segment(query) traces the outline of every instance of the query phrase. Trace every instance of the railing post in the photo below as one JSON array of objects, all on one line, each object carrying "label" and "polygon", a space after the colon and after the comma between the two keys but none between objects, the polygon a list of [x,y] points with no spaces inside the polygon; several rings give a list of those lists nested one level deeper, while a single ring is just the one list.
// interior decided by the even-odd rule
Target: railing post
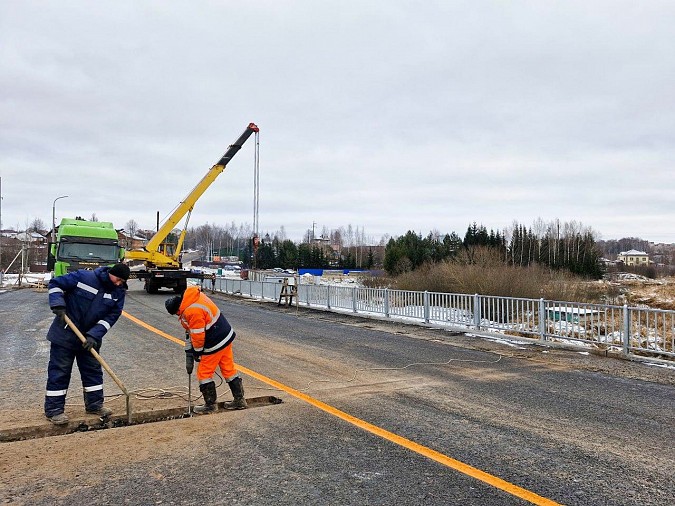
[{"label": "railing post", "polygon": [[623,310],[623,353],[627,356],[629,352],[630,340],[630,313],[627,305],[624,303]]},{"label": "railing post", "polygon": [[327,309],[329,309],[331,308],[330,303],[330,289],[331,285],[327,285],[327,298],[326,305]]},{"label": "railing post", "polygon": [[357,298],[356,291],[356,287],[353,287],[352,290],[352,298],[353,312],[356,313],[357,313],[357,303],[356,296]]},{"label": "railing post", "polygon": [[428,324],[430,320],[430,316],[429,297],[429,292],[425,290],[424,295],[424,322]]},{"label": "railing post", "polygon": [[540,298],[539,303],[539,328],[540,340],[544,341],[546,338],[547,320],[547,316],[545,306],[545,302],[544,298]]},{"label": "railing post", "polygon": [[480,300],[481,296],[478,294],[474,294],[474,309],[473,313],[474,323],[474,327],[478,330],[480,330],[481,314]]},{"label": "railing post", "polygon": [[390,316],[389,311],[389,289],[385,287],[384,292],[384,314],[387,318]]}]

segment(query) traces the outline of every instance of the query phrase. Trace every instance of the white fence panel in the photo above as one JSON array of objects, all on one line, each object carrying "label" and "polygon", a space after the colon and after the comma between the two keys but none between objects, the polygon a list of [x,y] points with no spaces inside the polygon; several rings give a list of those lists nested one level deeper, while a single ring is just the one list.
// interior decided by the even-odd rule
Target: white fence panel
[{"label": "white fence panel", "polygon": [[[561,341],[593,348],[619,350],[626,354],[639,354],[675,359],[675,311],[548,300],[432,292],[420,292],[399,290],[299,284],[297,303],[310,307],[368,315],[375,315],[417,323],[453,328],[473,329],[498,334],[534,338],[544,341]],[[231,294],[278,301],[282,284],[273,282],[251,281],[217,278],[215,285],[216,290]]]}]

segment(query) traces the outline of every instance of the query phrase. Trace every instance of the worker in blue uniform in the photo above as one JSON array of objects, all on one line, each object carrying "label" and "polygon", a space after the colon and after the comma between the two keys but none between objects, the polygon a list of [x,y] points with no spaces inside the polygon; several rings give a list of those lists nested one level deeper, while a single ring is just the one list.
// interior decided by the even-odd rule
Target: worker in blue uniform
[{"label": "worker in blue uniform", "polygon": [[[128,266],[121,262],[110,267],[101,267],[94,270],[80,270],[50,279],[48,286],[50,308],[56,316],[49,329],[47,338],[51,343],[49,365],[44,408],[46,417],[56,425],[68,424],[68,416],[64,413],[66,396],[70,381],[73,363],[77,361],[83,387],[85,408],[86,412],[105,417],[112,415],[112,410],[103,406],[103,374],[101,365],[91,353],[91,349],[100,350],[103,337],[116,322],[122,313],[130,270]],[[67,315],[86,338],[86,343],[82,343],[76,335],[65,322],[63,315]]]}]

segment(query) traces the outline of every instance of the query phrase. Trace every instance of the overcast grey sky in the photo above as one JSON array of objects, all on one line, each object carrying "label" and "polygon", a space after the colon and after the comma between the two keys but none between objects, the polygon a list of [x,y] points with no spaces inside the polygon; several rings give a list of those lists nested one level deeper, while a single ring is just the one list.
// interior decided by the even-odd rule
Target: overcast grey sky
[{"label": "overcast grey sky", "polygon": [[[169,214],[251,121],[260,126],[260,232],[274,232],[283,226],[289,239],[299,240],[308,228],[360,227],[369,238],[435,230],[463,234],[473,220],[498,231],[517,221],[528,226],[536,219],[582,222],[604,239],[637,236],[656,242],[675,242],[675,172],[675,1],[484,1],[196,1],[0,1],[0,167],[3,227],[24,227],[37,217],[50,226],[54,198],[69,195],[56,203],[56,218],[95,215],[122,228],[131,218],[144,228],[154,228],[156,213]],[[253,222],[254,142],[251,138],[195,206],[190,225]]]}]

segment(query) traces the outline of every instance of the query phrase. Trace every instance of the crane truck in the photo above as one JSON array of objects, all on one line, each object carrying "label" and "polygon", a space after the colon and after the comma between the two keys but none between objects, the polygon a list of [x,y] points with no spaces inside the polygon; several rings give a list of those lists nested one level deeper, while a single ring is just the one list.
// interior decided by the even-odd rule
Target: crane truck
[{"label": "crane truck", "polygon": [[[181,293],[187,288],[187,279],[214,279],[213,275],[183,269],[182,260],[182,249],[191,213],[197,201],[216,178],[225,168],[228,163],[252,134],[260,131],[254,123],[250,123],[237,140],[230,146],[222,157],[206,174],[179,205],[142,249],[128,250],[125,255],[128,262],[139,261],[143,262],[142,270],[136,270],[132,267],[131,277],[144,280],[144,286],[147,293],[157,293],[160,288],[170,288],[176,293]],[[167,240],[179,221],[187,215],[185,222],[175,244]]]}]

